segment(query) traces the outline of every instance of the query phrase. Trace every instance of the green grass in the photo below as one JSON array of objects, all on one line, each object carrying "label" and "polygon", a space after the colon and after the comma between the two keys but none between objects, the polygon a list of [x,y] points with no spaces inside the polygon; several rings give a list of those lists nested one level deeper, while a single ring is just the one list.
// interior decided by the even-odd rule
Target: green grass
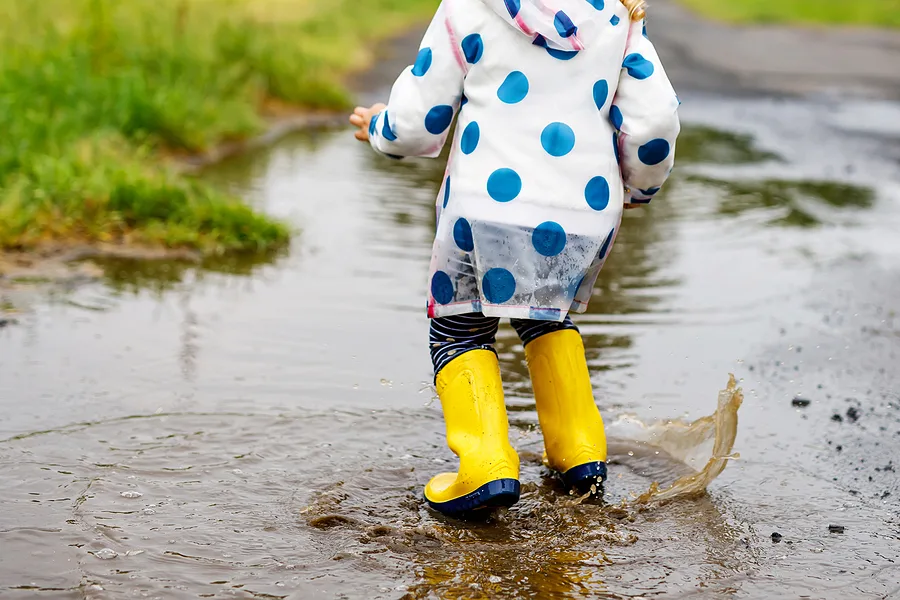
[{"label": "green grass", "polygon": [[167,157],[207,151],[219,143],[249,137],[265,129],[265,107],[289,105],[311,109],[343,109],[349,101],[340,77],[367,63],[367,49],[377,36],[389,35],[434,12],[435,0],[39,0],[0,0],[0,249],[25,250],[58,243],[128,243],[196,249],[208,255],[247,251],[267,251],[287,243],[289,227],[255,211],[217,188],[177,174]]},{"label": "green grass", "polygon": [[737,23],[779,23],[900,27],[900,0],[681,0],[683,4],[703,15],[715,19]]}]

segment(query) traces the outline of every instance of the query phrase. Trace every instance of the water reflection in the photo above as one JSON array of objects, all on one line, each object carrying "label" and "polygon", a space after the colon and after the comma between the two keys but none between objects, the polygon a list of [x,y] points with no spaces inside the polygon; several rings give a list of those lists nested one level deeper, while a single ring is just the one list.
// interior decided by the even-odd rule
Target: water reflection
[{"label": "water reflection", "polygon": [[732,217],[757,213],[763,223],[772,226],[803,228],[813,228],[839,220],[852,222],[853,214],[850,209],[869,209],[874,205],[875,197],[873,189],[837,182],[768,180],[758,181],[725,180],[693,175],[688,177],[692,183],[700,184],[716,203],[718,216]]},{"label": "water reflection", "polygon": [[709,163],[721,165],[726,164],[736,165],[783,160],[776,154],[762,150],[755,145],[753,137],[747,134],[726,131],[697,125],[684,127],[679,137],[677,147],[677,164]]},{"label": "water reflection", "polygon": [[158,294],[174,289],[188,278],[200,282],[209,274],[229,275],[242,277],[254,275],[261,266],[275,265],[288,256],[288,249],[282,249],[276,252],[261,254],[249,254],[210,258],[197,262],[178,260],[144,260],[113,258],[98,258],[91,261],[102,270],[104,281],[111,290],[120,293],[136,293],[142,290],[147,290]]}]

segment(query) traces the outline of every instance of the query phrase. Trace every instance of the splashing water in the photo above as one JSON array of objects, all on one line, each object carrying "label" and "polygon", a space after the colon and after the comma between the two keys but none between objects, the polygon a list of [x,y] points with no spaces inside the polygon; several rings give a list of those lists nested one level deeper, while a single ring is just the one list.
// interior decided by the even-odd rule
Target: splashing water
[{"label": "splashing water", "polygon": [[[659,483],[654,482],[648,491],[640,495],[633,503],[638,505],[698,495],[703,492],[709,485],[725,468],[729,460],[738,459],[739,455],[732,452],[737,433],[738,421],[738,411],[743,401],[742,389],[737,388],[734,376],[730,374],[727,387],[719,392],[717,409],[714,413],[691,422],[680,420],[671,420],[649,424],[645,424],[634,416],[624,416],[616,420],[609,428],[612,435],[621,439],[627,439],[664,452],[689,466],[696,464],[708,455],[705,464],[699,471],[682,476],[666,488],[660,489]],[[713,441],[711,449],[707,449],[709,441]]]}]

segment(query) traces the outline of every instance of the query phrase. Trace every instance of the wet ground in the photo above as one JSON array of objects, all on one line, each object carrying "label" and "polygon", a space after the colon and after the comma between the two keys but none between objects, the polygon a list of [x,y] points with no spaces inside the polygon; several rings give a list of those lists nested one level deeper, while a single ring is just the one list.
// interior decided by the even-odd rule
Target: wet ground
[{"label": "wet ground", "polygon": [[[498,347],[505,378],[514,444],[523,458],[523,502],[487,523],[458,524],[426,509],[419,492],[432,473],[454,466],[430,383],[424,296],[441,163],[381,160],[343,131],[291,136],[276,147],[222,164],[206,174],[301,229],[290,252],[267,261],[215,264],[110,262],[102,280],[39,294],[5,294],[0,301],[17,307],[15,321],[0,327],[0,584],[2,598],[777,598],[900,598],[900,315],[900,130],[900,106],[887,100],[732,96],[681,88],[685,128],[673,181],[652,207],[631,211],[588,313],[580,318],[599,403],[614,437],[606,506],[581,501],[560,489],[539,464],[541,442],[521,348],[511,330],[502,329]],[[734,458],[704,496],[640,508],[630,501],[656,481],[667,483],[700,467],[710,450],[668,454],[636,441],[647,433],[634,424],[710,415],[731,371],[745,392]]]}]

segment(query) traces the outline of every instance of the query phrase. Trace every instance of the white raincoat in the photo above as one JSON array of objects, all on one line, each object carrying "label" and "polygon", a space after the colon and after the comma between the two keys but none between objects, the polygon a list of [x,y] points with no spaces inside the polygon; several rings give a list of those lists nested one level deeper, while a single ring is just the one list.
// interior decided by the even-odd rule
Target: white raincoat
[{"label": "white raincoat", "polygon": [[440,155],[455,115],[459,119],[445,178],[438,199],[438,224],[431,265],[428,312],[431,318],[480,311],[489,316],[561,321],[569,311],[583,312],[616,236],[625,202],[649,202],[666,180],[673,165],[675,142],[680,129],[677,113],[678,101],[642,22],[631,22],[626,7],[617,0],[443,0],[426,34],[414,65],[405,70],[394,85],[387,109],[371,121],[370,140],[376,150],[391,157]]}]

